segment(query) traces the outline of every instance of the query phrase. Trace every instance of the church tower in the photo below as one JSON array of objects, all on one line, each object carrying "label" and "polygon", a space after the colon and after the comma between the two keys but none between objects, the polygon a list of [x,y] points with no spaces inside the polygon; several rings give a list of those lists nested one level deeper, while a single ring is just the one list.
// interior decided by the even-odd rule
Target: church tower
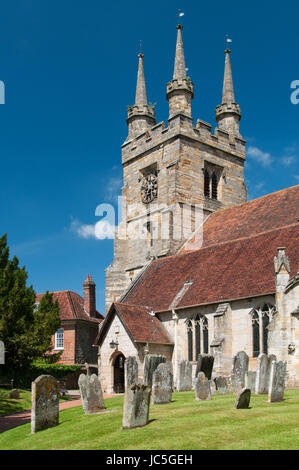
[{"label": "church tower", "polygon": [[173,77],[166,87],[166,96],[169,103],[168,128],[163,121],[156,125],[154,109],[148,105],[143,64],[143,54],[139,54],[139,58],[135,104],[128,108],[128,135],[122,147],[123,182],[122,195],[122,219],[117,228],[114,244],[114,260],[106,271],[106,311],[112,302],[121,299],[131,284],[153,259],[175,254],[194,231],[211,212],[230,207],[246,201],[246,189],[244,181],[245,142],[239,133],[240,107],[235,103],[229,52],[225,51],[226,55],[222,102],[216,109],[216,118],[218,125],[213,134],[211,125],[199,119],[194,126],[192,115],[193,84],[186,72],[185,58],[182,35],[183,28],[180,23],[177,27],[177,36]]}]

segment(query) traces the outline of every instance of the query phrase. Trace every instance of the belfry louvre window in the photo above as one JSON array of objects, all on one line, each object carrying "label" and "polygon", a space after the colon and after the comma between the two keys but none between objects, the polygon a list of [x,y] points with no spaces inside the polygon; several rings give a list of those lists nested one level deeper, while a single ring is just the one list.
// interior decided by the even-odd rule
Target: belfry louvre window
[{"label": "belfry louvre window", "polygon": [[223,168],[208,162],[205,162],[205,166],[203,171],[204,173],[204,196],[211,199],[218,200],[220,194],[219,187],[221,176],[223,173]]},{"label": "belfry louvre window", "polygon": [[55,334],[55,349],[64,349],[64,330],[65,329],[61,328],[57,330]]},{"label": "belfry louvre window", "polygon": [[207,170],[205,170],[204,173],[204,194],[206,197],[210,197],[210,178],[209,174]]},{"label": "belfry louvre window", "polygon": [[205,353],[209,353],[209,342],[208,323],[208,319],[204,316],[199,314],[192,318],[186,321],[187,334],[188,356],[188,361],[196,361],[199,354]]},{"label": "belfry louvre window", "polygon": [[268,354],[268,324],[272,321],[274,316],[277,312],[275,307],[269,304],[265,304],[261,307],[254,308],[250,313],[251,317],[252,329],[252,350],[253,357],[258,357],[259,354],[263,353]]}]

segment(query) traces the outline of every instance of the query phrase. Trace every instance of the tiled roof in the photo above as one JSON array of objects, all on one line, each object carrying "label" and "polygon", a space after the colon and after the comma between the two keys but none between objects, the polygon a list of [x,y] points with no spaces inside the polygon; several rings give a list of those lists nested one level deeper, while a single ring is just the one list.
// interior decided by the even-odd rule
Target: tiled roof
[{"label": "tiled roof", "polygon": [[298,185],[268,195],[225,210],[220,210],[210,215],[204,224],[203,237],[203,241],[202,245],[194,239],[189,241],[183,248],[182,253],[188,251],[229,241],[256,235],[271,230],[291,225],[299,221],[299,185]]},{"label": "tiled roof", "polygon": [[172,345],[173,343],[169,338],[165,329],[158,319],[154,316],[150,315],[151,308],[140,306],[135,306],[122,303],[113,303],[103,323],[95,344],[101,344],[105,336],[105,334],[114,316],[115,311],[117,313],[133,341],[138,342],[145,342],[163,344],[168,344]]},{"label": "tiled roof", "polygon": [[[60,308],[60,320],[72,320],[76,319],[100,323],[104,317],[97,311],[97,318],[90,317],[84,310],[84,301],[82,297],[76,293],[71,291],[59,291],[57,292],[53,292],[53,302],[58,300]],[[40,302],[40,301],[44,294],[36,294],[36,302]]]},{"label": "tiled roof", "polygon": [[299,267],[299,185],[232,208],[212,214],[204,225],[204,244],[200,250],[189,244],[181,254],[153,261],[133,289],[129,292],[124,301],[132,305],[148,305],[156,312],[177,308],[203,304],[223,302],[239,298],[245,298],[275,292],[275,280],[273,260],[278,248],[284,246],[291,265],[291,276],[295,275]]}]

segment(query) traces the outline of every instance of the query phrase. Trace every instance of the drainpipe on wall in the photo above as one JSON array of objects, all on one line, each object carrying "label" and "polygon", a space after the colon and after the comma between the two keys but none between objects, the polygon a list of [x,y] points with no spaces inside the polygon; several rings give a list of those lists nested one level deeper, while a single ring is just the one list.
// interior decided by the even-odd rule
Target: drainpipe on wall
[{"label": "drainpipe on wall", "polygon": [[177,353],[177,332],[178,316],[177,311],[176,313],[175,309],[172,309],[172,318],[174,321],[174,385],[176,388],[177,380],[177,370],[178,366]]}]

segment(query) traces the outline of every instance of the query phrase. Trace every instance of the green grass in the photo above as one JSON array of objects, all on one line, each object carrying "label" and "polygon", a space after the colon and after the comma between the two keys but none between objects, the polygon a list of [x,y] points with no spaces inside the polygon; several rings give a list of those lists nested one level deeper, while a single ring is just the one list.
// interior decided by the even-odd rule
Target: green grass
[{"label": "green grass", "polygon": [[60,412],[60,424],[56,427],[41,431],[34,435],[30,434],[30,424],[26,424],[0,434],[0,449],[47,449],[51,450],[68,449],[82,450],[93,449],[124,450],[137,449],[161,450],[224,449],[257,449],[274,450],[299,449],[299,390],[286,390],[284,402],[268,404],[266,395],[252,395],[249,410],[234,410],[235,395],[214,396],[211,401],[196,402],[193,392],[173,393],[173,403],[162,405],[151,405],[148,425],[142,428],[122,430],[122,417],[123,395],[105,400],[106,408],[118,411],[109,414],[84,415],[81,407],[76,407]]},{"label": "green grass", "polygon": [[[11,390],[0,388],[0,417],[6,415],[13,414],[22,411],[31,409],[31,390],[20,390],[19,388],[20,394],[20,399],[10,399],[9,396]],[[70,400],[71,398],[68,396],[61,396],[60,401]]]}]

